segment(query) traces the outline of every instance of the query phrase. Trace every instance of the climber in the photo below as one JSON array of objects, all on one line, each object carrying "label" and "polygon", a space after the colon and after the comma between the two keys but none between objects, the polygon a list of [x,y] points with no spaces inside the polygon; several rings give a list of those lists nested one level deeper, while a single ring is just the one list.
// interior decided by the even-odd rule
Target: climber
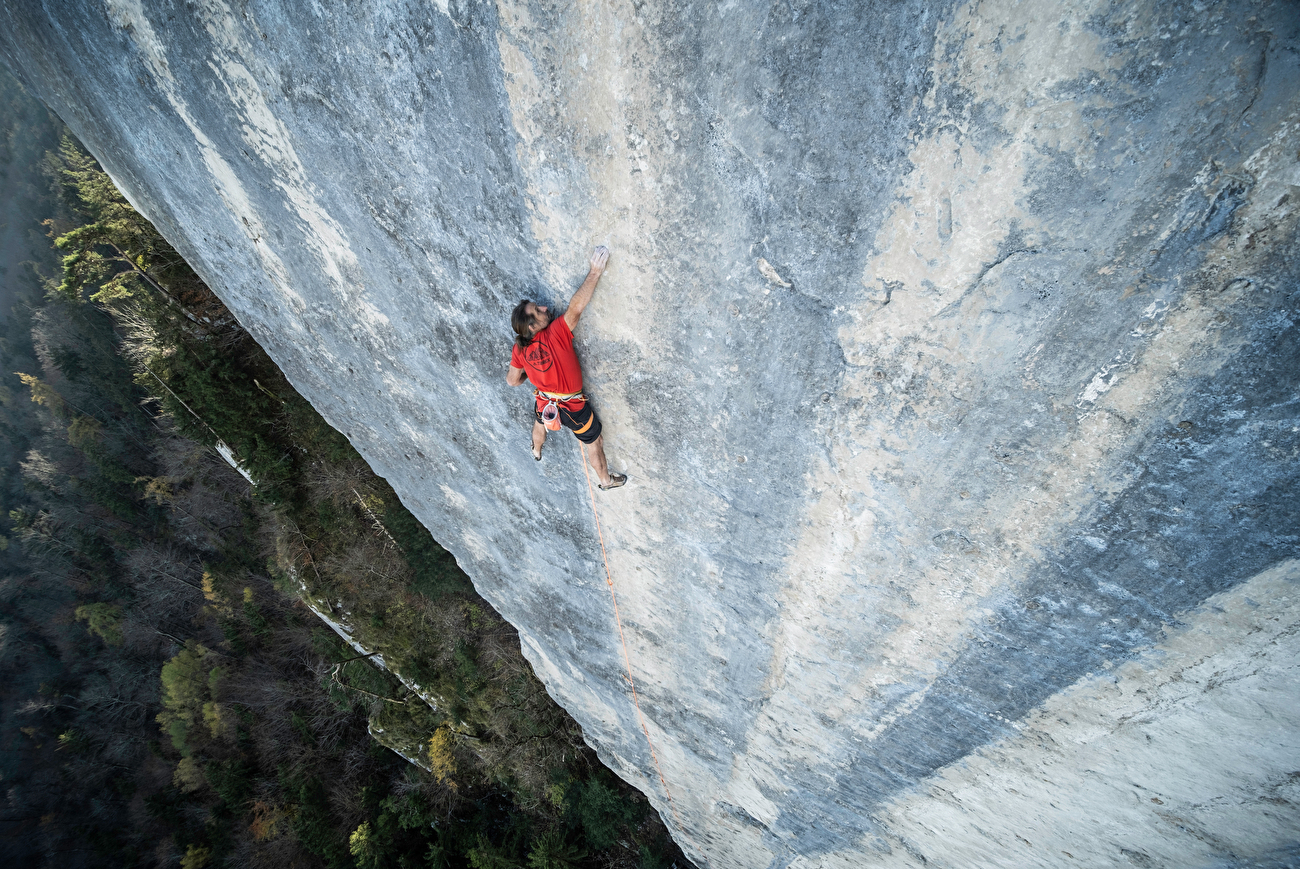
[{"label": "climber", "polygon": [[592,254],[589,273],[562,317],[554,319],[547,307],[525,299],[514,308],[510,319],[516,338],[506,379],[508,386],[519,386],[529,379],[535,388],[535,421],[532,431],[532,455],[539,462],[548,427],[558,431],[561,423],[573,431],[578,440],[590,447],[586,452],[589,463],[596,473],[602,490],[617,488],[626,484],[627,475],[609,473],[603,447],[602,426],[599,418],[589,406],[583,391],[581,368],[573,348],[573,329],[590,301],[608,260],[609,252],[605,246],[597,246]]}]

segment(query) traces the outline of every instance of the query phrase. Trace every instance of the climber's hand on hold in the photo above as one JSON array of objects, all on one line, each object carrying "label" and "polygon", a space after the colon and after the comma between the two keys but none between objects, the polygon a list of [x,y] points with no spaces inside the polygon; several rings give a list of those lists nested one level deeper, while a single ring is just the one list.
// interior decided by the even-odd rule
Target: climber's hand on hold
[{"label": "climber's hand on hold", "polygon": [[571,331],[574,328],[583,312],[589,303],[599,280],[605,269],[609,256],[609,249],[602,245],[595,248],[591,257],[589,273],[582,285],[572,298],[564,316],[565,321]]}]

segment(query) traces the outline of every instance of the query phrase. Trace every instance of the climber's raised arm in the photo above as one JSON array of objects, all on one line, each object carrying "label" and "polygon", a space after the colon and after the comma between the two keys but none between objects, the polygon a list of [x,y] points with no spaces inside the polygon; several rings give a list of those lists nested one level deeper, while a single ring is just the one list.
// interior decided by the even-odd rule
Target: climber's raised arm
[{"label": "climber's raised arm", "polygon": [[523,384],[527,378],[525,370],[512,365],[509,368],[506,377],[507,384],[512,387],[516,387]]},{"label": "climber's raised arm", "polygon": [[590,302],[597,284],[605,269],[609,254],[608,248],[602,245],[595,248],[590,261],[590,269],[588,275],[581,286],[571,299],[567,310],[564,315],[564,319],[571,332],[587,306]]}]

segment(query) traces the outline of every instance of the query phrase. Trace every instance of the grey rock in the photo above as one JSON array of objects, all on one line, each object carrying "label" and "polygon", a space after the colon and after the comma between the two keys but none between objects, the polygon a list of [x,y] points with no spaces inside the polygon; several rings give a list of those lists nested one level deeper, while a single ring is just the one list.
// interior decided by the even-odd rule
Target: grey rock
[{"label": "grey rock", "polygon": [[[1300,14],[1287,2],[745,4],[374,2],[344,10],[331,3],[10,2],[0,12],[0,51],[205,278],[316,407],[352,441],[520,632],[525,655],[607,764],[650,796],[689,856],[708,866],[1278,865],[1300,842],[1297,664],[1297,219]],[[633,706],[578,451],[566,434],[535,465],[528,451],[529,399],[504,385],[510,308],[520,297],[563,303],[597,242],[613,248],[611,266],[577,332],[589,390],[603,418],[611,461],[632,483],[597,497],[629,657],[656,764]]]}]

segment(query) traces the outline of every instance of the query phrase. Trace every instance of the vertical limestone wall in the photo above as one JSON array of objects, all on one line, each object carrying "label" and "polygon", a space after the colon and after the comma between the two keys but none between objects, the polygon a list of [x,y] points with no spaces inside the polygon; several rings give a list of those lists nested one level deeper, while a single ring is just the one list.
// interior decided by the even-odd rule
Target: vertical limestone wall
[{"label": "vertical limestone wall", "polygon": [[[0,53],[88,146],[331,423],[344,432],[515,626],[539,675],[613,769],[651,796],[689,856],[710,867],[914,865],[1196,865],[1287,860],[1299,837],[1296,662],[1298,380],[1296,217],[1300,194],[1300,13],[1291,2],[648,3],[376,2],[354,5],[221,0],[33,0],[0,8]],[[635,676],[672,804],[660,785],[630,699],[577,449],[568,436],[549,442],[541,466],[527,452],[528,396],[504,386],[510,307],[522,297],[563,303],[597,242],[613,248],[611,267],[578,331],[579,349],[612,461],[633,483],[598,498]]]}]

